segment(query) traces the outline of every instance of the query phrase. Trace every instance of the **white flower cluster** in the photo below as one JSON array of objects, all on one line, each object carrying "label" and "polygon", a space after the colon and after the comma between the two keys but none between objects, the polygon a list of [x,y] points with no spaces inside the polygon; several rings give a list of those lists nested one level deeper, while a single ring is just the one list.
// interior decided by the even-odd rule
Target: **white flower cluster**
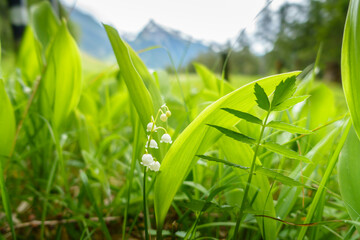
[{"label": "white flower cluster", "polygon": [[164,131],[165,132],[162,136],[160,140],[160,143],[172,143],[171,137],[167,132],[165,128],[156,126],[156,121],[160,113],[160,120],[164,122],[171,116],[171,113],[168,107],[165,104],[161,106],[155,119],[152,117],[151,121],[147,125],[147,132],[149,132],[148,139],[145,146],[145,154],[142,156],[142,160],[141,164],[146,167],[147,167],[151,170],[156,172],[159,171],[160,167],[160,163],[157,161],[155,159],[149,152],[148,154],[148,148],[158,149],[158,145],[155,139],[152,138],[152,133],[157,132],[159,129]]}]

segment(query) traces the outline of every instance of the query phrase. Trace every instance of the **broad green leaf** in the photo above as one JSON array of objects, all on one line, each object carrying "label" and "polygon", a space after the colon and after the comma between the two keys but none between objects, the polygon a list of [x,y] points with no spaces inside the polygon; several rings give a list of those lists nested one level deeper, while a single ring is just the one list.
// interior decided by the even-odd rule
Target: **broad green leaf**
[{"label": "broad green leaf", "polygon": [[256,97],[256,101],[259,107],[263,109],[264,110],[268,111],[270,108],[270,103],[267,95],[262,87],[257,83],[256,83],[254,87],[254,93]]},{"label": "broad green leaf", "polygon": [[277,106],[284,102],[286,100],[290,98],[294,93],[296,89],[295,87],[296,77],[297,76],[293,76],[288,78],[284,81],[281,81],[276,88],[274,93],[273,98],[271,102],[271,110],[272,110]]},{"label": "broad green leaf", "polygon": [[298,126],[283,122],[279,121],[271,121],[265,126],[269,127],[284,131],[291,132],[289,133],[307,134],[311,134],[312,132],[312,131]]},{"label": "broad green leaf", "polygon": [[229,129],[214,125],[208,124],[209,126],[214,128],[221,132],[227,136],[241,142],[249,144],[253,144],[255,143],[255,139],[249,137],[243,134],[233,131]]},{"label": "broad green leaf", "polygon": [[360,47],[360,5],[359,1],[355,0],[351,0],[349,5],[343,38],[341,58],[341,67],[342,83],[346,99],[347,104],[350,112],[352,121],[356,132],[360,139],[360,95],[359,91],[360,87]]},{"label": "broad green leaf", "polygon": [[16,124],[15,120],[14,111],[11,103],[5,90],[5,88],[4,83],[2,79],[0,79],[0,134],[0,156],[4,157],[9,155],[13,142],[15,135],[15,130]]},{"label": "broad green leaf", "polygon": [[160,90],[156,83],[154,78],[149,72],[146,66],[135,51],[127,44],[126,45],[128,48],[131,58],[132,64],[133,62],[134,67],[139,74],[143,81],[150,94],[153,101],[154,106],[153,107],[155,113],[164,103],[161,95]]},{"label": "broad green leaf", "polygon": [[16,64],[21,71],[22,76],[25,83],[30,86],[38,75],[40,75],[42,62],[41,61],[40,51],[41,47],[39,42],[35,38],[32,28],[29,25],[25,30],[24,34],[22,38],[17,59],[16,60]]},{"label": "broad green leaf", "polygon": [[[178,137],[174,142],[162,162],[160,172],[155,183],[155,210],[158,230],[162,228],[166,214],[176,193],[196,159],[194,155],[203,153],[221,136],[220,132],[206,125],[207,124],[220,125],[226,127],[231,127],[239,121],[237,117],[230,115],[225,115],[221,108],[235,108],[245,112],[250,110],[255,104],[255,98],[253,93],[254,83],[250,83],[232,92],[210,105],[195,118]],[[299,74],[299,72],[293,72],[284,74],[271,76],[257,81],[257,83],[261,83],[267,92],[272,92],[281,80],[290,76]]]},{"label": "broad green leaf", "polygon": [[[339,183],[340,191],[345,206],[351,218],[355,221],[360,221],[360,206],[359,202],[360,196],[360,188],[359,190],[360,176],[359,171],[360,167],[360,163],[359,159],[360,153],[360,142],[353,127],[352,127],[348,135],[347,139],[339,157],[338,172]],[[359,232],[360,230],[360,226],[356,226]]]},{"label": "broad green leaf", "polygon": [[2,57],[1,44],[1,40],[0,42],[0,79],[4,78],[3,77],[2,66]]},{"label": "broad green leaf", "polygon": [[[5,182],[4,173],[3,163],[5,162],[6,158],[10,153],[11,149],[15,136],[15,124],[16,126],[13,108],[5,90],[4,84],[1,78],[0,81],[0,139],[0,188],[2,201],[7,220],[10,227],[13,239],[17,239],[16,238],[14,227],[12,219],[12,214],[9,197],[6,186]],[[1,49],[0,51],[0,60],[1,58]]]},{"label": "broad green leaf", "polygon": [[32,6],[30,10],[31,20],[31,25],[34,31],[36,37],[42,45],[45,51],[49,45],[56,34],[58,29],[60,25],[60,21],[59,20],[54,13],[52,8],[50,2],[46,1],[43,1],[39,3]]},{"label": "broad green leaf", "polygon": [[306,163],[311,163],[311,162],[307,157],[303,156],[301,156],[296,152],[281,145],[275,143],[269,142],[261,144],[261,146],[262,146],[268,150],[285,156],[286,157],[293,159],[296,159],[302,161]]},{"label": "broad green leaf", "polygon": [[240,111],[233,109],[225,108],[221,108],[224,110],[234,115],[239,118],[243,119],[249,122],[257,124],[262,125],[262,120],[248,113]]},{"label": "broad green leaf", "polygon": [[229,166],[239,168],[245,170],[249,169],[249,167],[246,167],[236,164],[233,163],[225,160],[216,158],[214,157],[203,155],[195,155],[198,157],[202,159],[209,160],[207,161],[212,161],[222,163]]},{"label": "broad green leaf", "polygon": [[199,63],[195,63],[193,64],[197,73],[201,78],[206,88],[214,92],[218,93],[219,96],[220,92],[220,89],[223,84],[224,89],[223,90],[224,94],[226,94],[234,90],[234,87],[227,82],[225,82],[217,78],[215,74],[212,72],[205,66]]},{"label": "broad green leaf", "polygon": [[[319,84],[309,92],[310,96],[307,101],[302,108],[300,114],[298,115],[298,119],[302,119],[302,121],[298,122],[297,125],[302,126],[308,129],[314,129],[334,118],[336,115],[335,99],[333,91],[327,86],[324,83]],[[322,129],[309,137],[310,144],[315,144],[327,135],[331,131],[334,126],[329,126],[329,127]],[[326,107],[324,107],[324,102],[326,102]]]},{"label": "broad green leaf", "polygon": [[127,45],[120,37],[117,31],[113,27],[104,24],[104,26],[113,49],[120,69],[121,74],[123,77],[129,92],[129,95],[139,115],[143,128],[145,129],[153,114],[153,102],[149,92],[145,86],[141,77],[135,68],[131,58],[131,54],[129,50]]},{"label": "broad green leaf", "polygon": [[201,78],[206,88],[213,91],[218,92],[219,92],[219,87],[216,80],[216,76],[208,69],[203,65],[198,63],[193,63],[194,66],[197,73]]},{"label": "broad green leaf", "polygon": [[82,83],[82,72],[80,56],[76,43],[68,31],[65,22],[63,22],[58,31],[50,47],[48,57],[46,70],[40,84],[40,94],[42,114],[47,118],[50,119],[55,129],[59,128],[70,113],[77,105],[80,98]]},{"label": "broad green leaf", "polygon": [[275,111],[283,111],[290,108],[299,103],[304,101],[305,100],[310,97],[309,95],[306,95],[302,96],[294,97],[287,99],[278,105],[273,108],[272,110]]}]

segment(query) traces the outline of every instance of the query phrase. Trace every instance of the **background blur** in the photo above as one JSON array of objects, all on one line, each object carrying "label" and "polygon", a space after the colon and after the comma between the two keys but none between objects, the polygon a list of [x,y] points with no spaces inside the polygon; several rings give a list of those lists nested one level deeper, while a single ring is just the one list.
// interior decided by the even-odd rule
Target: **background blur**
[{"label": "background blur", "polygon": [[[340,48],[344,23],[349,0],[308,0],[286,1],[277,0],[237,1],[226,1],[220,6],[214,1],[184,1],[177,3],[162,1],[132,1],[132,4],[119,1],[67,1],[52,1],[56,13],[61,16],[70,19],[73,33],[85,57],[112,64],[115,60],[109,41],[103,28],[101,22],[109,23],[116,27],[124,38],[139,54],[148,67],[154,69],[166,69],[170,71],[194,72],[193,62],[200,62],[219,74],[225,69],[225,77],[231,80],[231,76],[237,74],[258,76],[294,70],[302,70],[314,63],[319,49],[322,44],[322,52],[319,64],[320,78],[330,81],[340,82]],[[11,26],[11,22],[17,19],[26,19],[27,16],[15,16],[22,11],[11,11],[10,0],[0,0],[0,23],[3,54],[5,59],[17,50],[17,42],[21,40],[14,41],[14,31]],[[32,0],[24,1],[16,0],[27,9],[40,0]],[[229,55],[228,65],[224,69],[224,63]]]}]

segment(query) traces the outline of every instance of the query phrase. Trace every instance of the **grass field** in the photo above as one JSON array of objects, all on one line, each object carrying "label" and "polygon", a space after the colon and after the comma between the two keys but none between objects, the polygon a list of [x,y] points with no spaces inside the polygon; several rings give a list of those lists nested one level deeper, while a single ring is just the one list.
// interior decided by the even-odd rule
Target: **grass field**
[{"label": "grass field", "polygon": [[350,40],[360,35],[356,26],[359,7],[352,0],[343,46],[343,87],[317,80],[314,70],[301,73],[297,71],[262,77],[256,76],[233,75],[228,83],[201,64],[195,64],[196,74],[169,74],[163,71],[150,71],[135,52],[119,36],[114,28],[104,25],[118,63],[111,65],[102,63],[81,54],[65,23],[49,13],[50,5],[46,2],[39,3],[32,14],[46,20],[44,24],[33,24],[27,31],[16,59],[5,58],[1,66],[6,69],[0,73],[0,187],[1,194],[0,223],[1,237],[7,239],[171,239],[359,239],[359,155],[360,151],[359,130],[359,71],[357,59],[359,48]]}]

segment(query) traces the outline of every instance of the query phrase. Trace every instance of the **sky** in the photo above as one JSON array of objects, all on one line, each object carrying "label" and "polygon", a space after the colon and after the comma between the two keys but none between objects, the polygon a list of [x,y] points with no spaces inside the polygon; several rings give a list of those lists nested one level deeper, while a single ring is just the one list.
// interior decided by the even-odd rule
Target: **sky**
[{"label": "sky", "polygon": [[[229,40],[235,39],[243,28],[254,28],[254,21],[255,17],[265,5],[266,0],[183,0],[179,1],[165,0],[72,0],[62,0],[62,2],[69,6],[77,5],[75,6],[86,12],[90,13],[94,16],[101,22],[113,25],[121,32],[136,33],[140,31],[146,24],[151,19],[160,24],[180,31],[197,39],[210,42],[225,43]],[[274,5],[281,0],[274,0]]]}]

